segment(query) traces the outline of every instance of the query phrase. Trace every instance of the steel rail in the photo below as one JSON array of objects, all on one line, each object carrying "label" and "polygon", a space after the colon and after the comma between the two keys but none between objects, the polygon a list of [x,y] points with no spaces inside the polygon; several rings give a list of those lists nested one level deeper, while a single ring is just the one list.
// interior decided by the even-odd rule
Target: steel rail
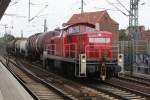
[{"label": "steel rail", "polygon": [[[50,88],[62,97],[66,100],[73,100],[76,98],[74,98],[63,91],[62,91],[56,87],[51,84],[50,84],[45,81],[41,79],[35,75],[30,71],[21,67],[20,67],[15,63],[11,61],[8,62],[12,64],[13,64],[13,65],[21,70],[30,76],[32,76],[33,79],[40,82],[40,83],[49,88]],[[18,79],[21,83],[22,85],[23,83],[23,88],[24,86],[26,90],[27,88],[27,90],[35,100],[40,100],[37,95],[36,95],[27,87],[26,86],[22,80],[16,75],[15,75],[15,71],[14,73],[11,69],[7,67],[7,69],[15,76],[13,77],[17,77],[15,78]],[[4,62],[3,63],[4,65]],[[5,65],[6,67],[6,64]]]}]

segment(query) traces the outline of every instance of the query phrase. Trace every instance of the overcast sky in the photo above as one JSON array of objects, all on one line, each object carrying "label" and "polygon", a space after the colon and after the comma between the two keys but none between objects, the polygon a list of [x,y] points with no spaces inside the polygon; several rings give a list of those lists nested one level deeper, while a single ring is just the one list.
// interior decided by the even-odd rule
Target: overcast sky
[{"label": "overcast sky", "polygon": [[[5,28],[1,25],[7,24],[8,26],[7,31],[16,36],[20,36],[21,32],[22,29],[24,36],[29,36],[37,32],[41,32],[43,31],[43,27],[44,19],[47,19],[48,26],[48,30],[52,30],[57,27],[61,27],[61,25],[67,21],[72,15],[76,13],[80,13],[81,0],[31,0],[31,18],[35,17],[37,15],[41,17],[37,17],[29,23],[28,22],[28,0],[12,0],[9,7],[7,9],[5,13],[8,14],[15,14],[19,16],[15,17],[17,16],[3,16],[0,22],[0,32],[3,33],[5,32]],[[84,5],[84,10],[85,12],[98,11],[106,9],[112,9],[110,10],[108,10],[108,12],[112,18],[118,22],[119,24],[120,29],[122,28],[126,28],[128,25],[128,16],[123,15],[121,12],[117,11],[112,11],[112,10],[116,10],[114,7],[108,4],[107,0],[90,0],[84,0],[85,4]],[[140,0],[140,4],[145,3],[145,5],[140,5],[139,8],[139,24],[141,25],[145,25],[145,26],[147,29],[150,25],[150,13],[149,15],[150,7],[150,1],[146,0]],[[129,1],[131,0],[120,0],[125,7],[129,9]],[[129,13],[124,9],[124,8],[117,4],[115,4],[119,9],[127,14]],[[118,2],[115,0],[108,0],[109,1],[113,3],[114,3]],[[19,2],[15,4],[14,5],[15,2]],[[47,4],[48,6],[48,7],[46,6]],[[13,25],[13,29],[12,27]]]}]

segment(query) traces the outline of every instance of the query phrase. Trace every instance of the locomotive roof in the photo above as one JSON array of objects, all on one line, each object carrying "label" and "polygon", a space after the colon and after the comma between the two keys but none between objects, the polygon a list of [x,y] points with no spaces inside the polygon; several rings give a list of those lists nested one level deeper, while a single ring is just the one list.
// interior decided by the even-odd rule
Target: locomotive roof
[{"label": "locomotive roof", "polygon": [[80,22],[82,23],[78,22],[80,23],[71,24],[64,27],[62,28],[65,29],[66,29],[72,26],[79,25],[85,25],[93,27],[95,27],[95,25],[90,23],[84,22]]}]

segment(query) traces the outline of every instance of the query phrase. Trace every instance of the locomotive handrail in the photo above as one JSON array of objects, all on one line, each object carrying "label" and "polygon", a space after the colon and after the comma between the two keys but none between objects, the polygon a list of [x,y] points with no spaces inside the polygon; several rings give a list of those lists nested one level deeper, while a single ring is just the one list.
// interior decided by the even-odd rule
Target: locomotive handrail
[{"label": "locomotive handrail", "polygon": [[[100,58],[101,57],[103,52],[105,51],[103,50],[110,50],[110,47],[112,51],[112,47],[113,46],[103,45],[86,45],[85,48],[85,53],[88,59],[89,57],[91,60],[92,56],[91,57],[92,53],[94,57],[93,58],[97,57]],[[112,52],[111,50],[110,53],[112,57]]]},{"label": "locomotive handrail", "polygon": [[[71,43],[67,44],[64,44],[63,56],[65,57],[76,58],[77,58],[77,47],[76,43]],[[73,49],[73,47],[74,47],[74,48]]]},{"label": "locomotive handrail", "polygon": [[56,53],[56,44],[47,44],[46,46],[46,50],[48,54],[55,55]]}]

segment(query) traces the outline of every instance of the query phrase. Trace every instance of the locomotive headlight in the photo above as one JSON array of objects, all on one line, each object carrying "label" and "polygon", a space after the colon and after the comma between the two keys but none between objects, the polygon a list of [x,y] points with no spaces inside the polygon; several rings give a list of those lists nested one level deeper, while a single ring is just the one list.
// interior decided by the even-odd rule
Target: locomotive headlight
[{"label": "locomotive headlight", "polygon": [[99,32],[98,36],[100,37],[101,35]]},{"label": "locomotive headlight", "polygon": [[85,63],[87,61],[84,59],[82,59],[82,62]]},{"label": "locomotive headlight", "polygon": [[119,62],[122,62],[124,60],[120,59],[119,58]]}]

